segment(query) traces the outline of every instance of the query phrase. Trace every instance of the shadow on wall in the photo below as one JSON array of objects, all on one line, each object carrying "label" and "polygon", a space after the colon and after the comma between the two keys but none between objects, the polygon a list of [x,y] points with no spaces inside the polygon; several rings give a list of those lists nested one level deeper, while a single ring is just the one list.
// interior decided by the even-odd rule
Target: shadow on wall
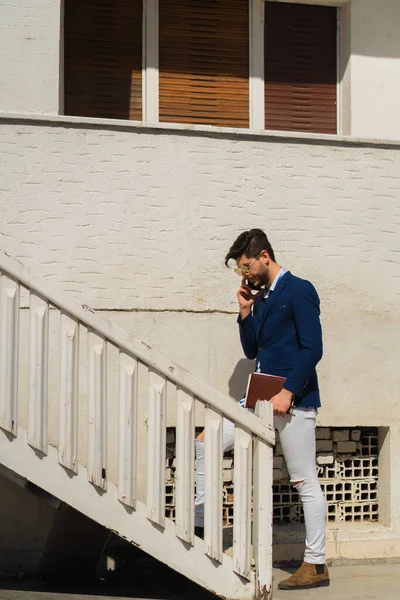
[{"label": "shadow on wall", "polygon": [[241,359],[237,364],[230,378],[228,383],[229,387],[229,395],[237,401],[238,401],[245,396],[248,380],[249,375],[255,370],[255,361],[246,359]]}]

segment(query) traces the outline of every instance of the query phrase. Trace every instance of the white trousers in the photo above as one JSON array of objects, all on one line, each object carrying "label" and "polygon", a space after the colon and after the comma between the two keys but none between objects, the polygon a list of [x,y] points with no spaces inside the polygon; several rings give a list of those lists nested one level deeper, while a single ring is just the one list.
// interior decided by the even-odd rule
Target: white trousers
[{"label": "white trousers", "polygon": [[[317,412],[315,408],[294,408],[291,414],[284,417],[274,417],[274,424],[279,433],[282,448],[291,482],[298,491],[303,506],[306,533],[304,561],[315,564],[325,564],[325,525],[326,503],[319,482],[316,469],[316,458],[315,427]],[[196,458],[197,462],[196,473],[195,526],[204,527],[204,492],[205,488],[204,473],[205,463],[204,442],[196,440]],[[232,422],[223,418],[223,449],[225,453],[234,447],[234,426]]]}]

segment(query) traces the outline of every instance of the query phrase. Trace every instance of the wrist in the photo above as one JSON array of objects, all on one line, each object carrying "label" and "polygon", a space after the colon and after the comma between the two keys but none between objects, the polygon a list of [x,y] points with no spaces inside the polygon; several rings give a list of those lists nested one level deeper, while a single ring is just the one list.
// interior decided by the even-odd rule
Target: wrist
[{"label": "wrist", "polygon": [[241,319],[244,320],[250,313],[251,312],[250,308],[240,308],[239,313]]},{"label": "wrist", "polygon": [[294,398],[294,394],[290,391],[285,388],[282,388],[282,393],[285,399],[286,399],[291,402],[292,402],[293,398]]}]

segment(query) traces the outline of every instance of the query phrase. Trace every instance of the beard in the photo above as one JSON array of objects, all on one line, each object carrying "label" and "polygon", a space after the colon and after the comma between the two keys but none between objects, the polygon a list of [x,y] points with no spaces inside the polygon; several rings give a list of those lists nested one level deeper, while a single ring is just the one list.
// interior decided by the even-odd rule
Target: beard
[{"label": "beard", "polygon": [[270,272],[268,266],[263,266],[255,276],[250,278],[254,280],[250,282],[253,289],[260,290],[264,288],[268,288],[270,284]]}]

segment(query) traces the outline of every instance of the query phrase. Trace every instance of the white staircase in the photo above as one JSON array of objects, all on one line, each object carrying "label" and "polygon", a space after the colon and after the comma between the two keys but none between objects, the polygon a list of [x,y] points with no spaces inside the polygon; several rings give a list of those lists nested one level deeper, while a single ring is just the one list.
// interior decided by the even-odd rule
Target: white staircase
[{"label": "white staircase", "polygon": [[[258,419],[192,375],[43,280],[36,277],[20,263],[0,251],[0,463],[109,529],[220,597],[233,599],[272,598],[272,455],[274,435],[269,403],[258,403]],[[235,425],[235,454],[233,558],[222,551],[222,417],[228,417]],[[198,401],[205,406],[206,481],[204,541],[194,535],[194,410]],[[176,522],[165,518],[165,487],[167,390],[173,389],[176,408]],[[147,389],[148,448],[138,445],[138,396],[145,385]],[[137,499],[137,466],[142,452],[147,453],[147,492],[145,503]],[[108,435],[110,420],[110,400],[111,396],[118,411],[117,437]],[[87,401],[87,426],[78,419],[83,379]],[[57,397],[49,383],[57,380]]]}]

